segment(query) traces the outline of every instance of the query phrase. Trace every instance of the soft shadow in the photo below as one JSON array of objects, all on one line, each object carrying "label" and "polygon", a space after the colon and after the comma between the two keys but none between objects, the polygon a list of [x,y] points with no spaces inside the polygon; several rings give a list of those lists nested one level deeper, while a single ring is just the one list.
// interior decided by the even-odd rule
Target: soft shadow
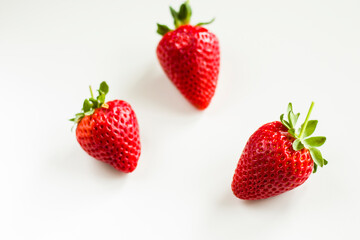
[{"label": "soft shadow", "polygon": [[236,196],[232,193],[231,189],[228,189],[221,197],[219,202],[221,206],[227,206],[225,207],[232,206],[238,205],[241,200],[235,197]]},{"label": "soft shadow", "polygon": [[271,197],[266,199],[252,200],[243,200],[239,199],[242,203],[242,204],[252,207],[260,206],[261,204],[261,206],[265,205],[270,204],[277,201],[279,201],[275,199],[279,196],[274,196],[276,197]]},{"label": "soft shadow", "polygon": [[276,196],[265,199],[255,200],[245,200],[237,198],[232,192],[231,190],[223,194],[222,198],[220,200],[220,205],[228,207],[239,206],[246,206],[252,208],[260,208],[272,205],[271,206],[275,207],[276,206],[283,208],[292,203],[292,193],[286,193]]},{"label": "soft shadow", "polygon": [[48,165],[43,167],[48,169],[51,171],[55,171],[58,173],[62,172],[62,176],[69,178],[76,178],[80,177],[85,178],[89,178],[94,177],[104,179],[126,179],[127,174],[122,172],[118,171],[108,164],[99,161],[90,156],[78,146],[72,146],[72,147],[64,151],[64,149],[53,156],[48,158],[52,161],[48,161]]},{"label": "soft shadow", "polygon": [[89,156],[91,158],[90,161],[92,161],[93,169],[95,175],[104,178],[117,178],[115,179],[122,178],[127,178],[125,177],[132,173],[126,173],[116,170],[115,168],[108,164],[104,163]]},{"label": "soft shadow", "polygon": [[140,106],[141,105],[146,106],[146,110],[147,109],[153,110],[158,108],[167,112],[169,112],[192,113],[199,112],[196,108],[191,105],[182,95],[167,77],[164,72],[160,71],[159,67],[156,67],[155,63],[151,63],[144,71],[143,75],[138,79],[134,86],[130,91],[130,98]]}]

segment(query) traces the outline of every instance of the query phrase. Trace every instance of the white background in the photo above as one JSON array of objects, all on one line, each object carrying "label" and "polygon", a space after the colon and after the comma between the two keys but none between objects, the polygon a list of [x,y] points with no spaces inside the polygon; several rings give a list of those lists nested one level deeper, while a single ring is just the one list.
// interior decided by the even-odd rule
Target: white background
[{"label": "white background", "polygon": [[[360,223],[359,157],[360,23],[360,2],[356,0],[309,0],[299,1],[287,0],[223,1],[192,0],[193,23],[217,18],[208,28],[218,36],[221,44],[221,71],[215,96],[209,108],[199,112],[187,102],[165,76],[156,59],[155,49],[161,37],[156,34],[156,22],[172,25],[168,5],[178,7],[182,1],[60,0],[0,0],[0,63],[1,115],[0,218],[0,239],[127,239],[190,239],[353,239],[357,237]],[[278,119],[290,100],[296,111],[305,115],[312,100],[316,102],[312,118],[320,120],[316,134],[329,138],[321,151],[330,164],[310,177],[306,183],[294,190],[270,199],[250,202],[240,200],[233,196],[230,185],[238,159],[249,136],[261,125]],[[88,85],[96,89],[103,79],[111,86],[107,100],[118,98],[130,102],[137,114],[141,130],[142,152],[137,169],[131,174],[123,174],[88,156],[80,147],[68,119],[81,109],[83,100],[89,96]]]}]

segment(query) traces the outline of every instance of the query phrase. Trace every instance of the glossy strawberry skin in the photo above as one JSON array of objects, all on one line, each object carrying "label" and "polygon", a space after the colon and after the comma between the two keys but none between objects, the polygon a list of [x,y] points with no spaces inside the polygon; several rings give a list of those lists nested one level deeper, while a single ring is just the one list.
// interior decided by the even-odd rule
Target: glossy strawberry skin
[{"label": "glossy strawberry skin", "polygon": [[138,122],[135,113],[132,108],[127,102],[120,100],[107,101],[108,108],[103,107],[95,109],[95,111],[92,115],[83,117],[78,124],[76,131],[76,136],[78,141],[81,146],[88,154],[96,159],[111,165],[117,170],[127,173],[132,172],[136,168],[141,151]]},{"label": "glossy strawberry skin", "polygon": [[249,139],[243,151],[239,161],[233,178],[232,187],[233,192],[239,199],[252,200],[263,199],[277,195],[293,189],[304,183],[308,178],[312,172],[313,168],[313,162],[310,155],[309,150],[304,148],[298,151],[293,150],[292,144],[295,139],[288,133],[288,129],[279,121],[275,121],[264,125],[257,130]]},{"label": "glossy strawberry skin", "polygon": [[220,53],[219,42],[216,36],[204,28],[199,26],[183,25],[176,29],[165,34],[159,43],[156,51],[159,62],[168,77],[185,97],[192,104],[197,108],[201,110],[206,108],[214,95],[218,79],[220,64]]}]

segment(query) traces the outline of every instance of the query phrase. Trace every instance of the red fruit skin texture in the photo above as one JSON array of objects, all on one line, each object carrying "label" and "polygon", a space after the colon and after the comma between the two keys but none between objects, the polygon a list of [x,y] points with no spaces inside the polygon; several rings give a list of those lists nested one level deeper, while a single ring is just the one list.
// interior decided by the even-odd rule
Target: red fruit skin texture
[{"label": "red fruit skin texture", "polygon": [[299,151],[293,150],[292,145],[295,138],[290,135],[286,127],[280,121],[275,121],[264,125],[257,130],[249,139],[243,151],[237,166],[233,179],[232,186],[232,190],[235,196],[241,199],[248,200],[255,200],[269,198],[293,189],[304,183],[308,178],[312,172],[314,163],[308,150],[304,148]]},{"label": "red fruit skin texture", "polygon": [[141,151],[138,122],[135,113],[132,108],[127,102],[120,100],[107,101],[109,108],[97,108],[93,114],[89,116],[85,116],[78,124],[76,131],[76,137],[81,147],[91,156],[100,161],[110,164],[117,170],[127,173],[132,172],[136,168]]},{"label": "red fruit skin texture", "polygon": [[219,42],[216,36],[204,28],[199,26],[183,25],[176,29],[165,34],[159,43],[156,51],[158,59],[165,73],[187,100],[197,108],[201,110],[206,109],[214,95],[218,79],[220,64],[220,51]]}]

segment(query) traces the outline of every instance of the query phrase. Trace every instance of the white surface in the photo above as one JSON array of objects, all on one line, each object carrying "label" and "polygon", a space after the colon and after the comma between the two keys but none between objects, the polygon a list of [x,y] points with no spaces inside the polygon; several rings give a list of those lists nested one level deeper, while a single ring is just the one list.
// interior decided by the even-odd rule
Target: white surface
[{"label": "white surface", "polygon": [[[215,97],[207,110],[200,112],[191,107],[165,76],[156,60],[155,49],[160,38],[156,33],[156,22],[172,24],[167,5],[178,6],[181,1],[166,1],[65,0],[50,1],[0,0],[0,72],[2,107],[0,122],[2,127],[0,181],[0,239],[127,239],[208,239],[353,239],[358,236],[359,216],[359,127],[360,4],[358,0],[332,1],[328,0],[220,1],[193,0],[193,23],[208,20],[216,15],[216,21],[207,28],[219,36],[221,47],[221,72]],[[277,197],[255,202],[246,202],[233,197],[230,185],[238,159],[249,136],[261,125],[277,119],[284,112],[289,101],[293,102],[295,110],[305,115],[312,99],[316,103],[312,117],[319,120],[317,135],[326,135],[328,139],[322,150],[329,164],[297,189]],[[130,101],[137,114],[141,130],[142,152],[137,169],[130,175],[122,174],[88,156],[79,146],[67,120],[80,110],[83,99],[89,96],[88,89],[90,83],[95,89],[103,79],[111,85],[108,100],[118,98]]]}]

